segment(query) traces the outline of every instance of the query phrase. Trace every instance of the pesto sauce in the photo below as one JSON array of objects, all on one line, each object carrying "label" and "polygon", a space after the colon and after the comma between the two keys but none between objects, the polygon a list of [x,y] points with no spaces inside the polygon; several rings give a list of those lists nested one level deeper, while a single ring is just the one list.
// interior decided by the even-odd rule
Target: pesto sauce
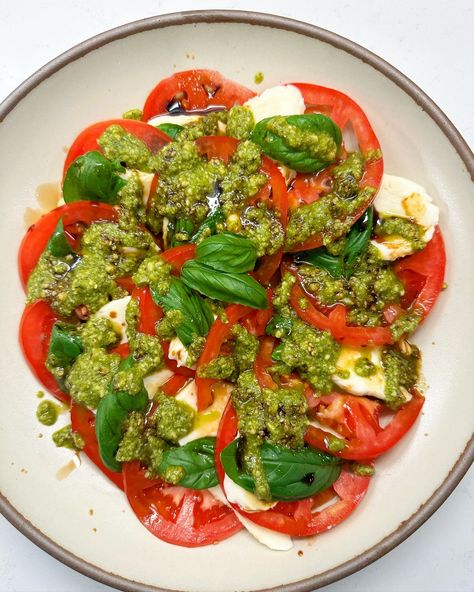
[{"label": "pesto sauce", "polygon": [[149,161],[151,157],[151,153],[147,145],[135,136],[127,131],[119,125],[114,124],[108,127],[98,139],[98,143],[101,147],[106,157],[110,160],[117,160],[126,164],[128,168],[136,169],[147,172],[150,171]]},{"label": "pesto sauce", "polygon": [[63,427],[56,431],[52,435],[52,439],[56,447],[63,447],[72,450],[76,452],[82,450],[84,447],[84,441],[80,434],[73,431],[70,424]]},{"label": "pesto sauce", "polygon": [[393,347],[385,347],[382,354],[382,365],[385,377],[385,396],[386,404],[392,409],[396,409],[401,405],[405,403],[407,399],[407,394],[416,384],[419,378],[421,359],[421,355],[419,349],[411,343],[407,352],[403,353],[399,348]]},{"label": "pesto sauce", "polygon": [[55,424],[57,420],[58,416],[59,408],[56,404],[49,400],[45,400],[40,402],[37,408],[36,415],[39,422],[46,426],[51,426]]},{"label": "pesto sauce", "polygon": [[416,251],[423,249],[426,245],[424,238],[426,230],[425,228],[417,224],[412,220],[399,217],[387,217],[379,220],[374,229],[374,234],[379,237],[396,236],[400,236],[409,242],[413,250]]}]

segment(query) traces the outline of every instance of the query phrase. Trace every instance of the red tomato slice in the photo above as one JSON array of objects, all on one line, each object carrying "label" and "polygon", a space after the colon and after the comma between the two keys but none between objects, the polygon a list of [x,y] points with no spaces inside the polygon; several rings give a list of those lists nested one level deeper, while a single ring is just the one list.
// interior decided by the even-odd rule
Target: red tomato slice
[{"label": "red tomato slice", "polygon": [[[273,508],[266,511],[249,513],[240,510],[238,506],[232,506],[238,512],[253,522],[269,529],[296,537],[314,535],[330,529],[346,519],[353,511],[363,498],[370,483],[370,477],[363,477],[353,474],[344,467],[339,478],[330,489],[322,493],[325,500],[337,496],[335,502],[321,511],[314,511],[321,502],[322,494],[317,494],[313,497],[295,502],[280,502]],[[217,437],[215,451],[215,459],[216,469],[221,486],[225,475],[220,458],[220,453],[236,437],[238,425],[236,414],[230,400],[221,419]]]},{"label": "red tomato slice", "polygon": [[241,323],[248,332],[257,337],[265,336],[266,327],[273,315],[272,296],[272,291],[269,287],[267,291],[268,299],[268,308],[261,310],[255,310],[251,313],[245,316],[241,321]]},{"label": "red tomato slice", "polygon": [[136,289],[136,285],[135,284],[130,276],[125,276],[127,277],[117,278],[115,281],[120,287],[124,289],[130,294]]},{"label": "red tomato slice", "polygon": [[425,319],[432,309],[443,287],[446,263],[446,257],[443,238],[440,229],[436,226],[433,237],[423,250],[403,259],[395,265],[394,270],[404,282],[408,297],[412,302],[404,302],[410,305],[408,309],[419,311]]},{"label": "red tomato slice", "polygon": [[242,526],[231,509],[217,500],[206,490],[193,490],[167,484],[158,479],[151,480],[145,477],[145,470],[141,468],[139,462],[132,462],[123,464],[123,472],[126,495],[133,510],[140,521],[154,536],[168,543],[188,547],[195,547],[216,543],[231,536],[240,530]]},{"label": "red tomato slice", "polygon": [[171,265],[175,271],[179,272],[186,261],[195,258],[196,246],[195,244],[186,244],[184,245],[177,246],[163,252],[161,255],[164,260]]},{"label": "red tomato slice", "polygon": [[272,355],[275,344],[275,337],[266,336],[261,341],[260,348],[255,361],[254,366],[255,373],[259,384],[261,388],[265,388],[276,389],[278,386],[268,371],[267,368],[273,365]]},{"label": "red tomato slice", "polygon": [[154,301],[150,290],[148,286],[144,287],[136,287],[132,293],[132,298],[138,301],[140,313],[137,326],[137,331],[150,335],[156,335],[156,324],[163,316],[163,311]]},{"label": "red tomato slice", "polygon": [[78,404],[73,401],[71,407],[71,420],[72,430],[82,436],[85,444],[83,450],[90,460],[118,487],[124,491],[124,487],[122,473],[113,472],[106,468],[101,459],[98,446],[95,430],[95,417],[94,413],[85,407]]},{"label": "red tomato slice", "polygon": [[337,395],[336,404],[341,403],[343,417],[334,417],[332,423],[316,412],[320,420],[341,432],[341,438],[344,432],[349,435],[345,438],[346,446],[342,451],[335,453],[330,451],[328,433],[321,429],[313,426],[309,426],[305,436],[305,441],[312,446],[348,460],[358,460],[373,459],[388,451],[407,433],[416,420],[424,403],[424,397],[414,390],[413,398],[396,412],[388,425],[382,428],[378,420],[378,412],[369,412],[369,405],[375,403],[362,397],[355,397],[348,395]]},{"label": "red tomato slice", "polygon": [[[388,344],[392,342],[392,336],[389,327],[354,327],[346,325],[346,309],[342,304],[337,304],[328,315],[318,310],[310,301],[307,297],[307,295],[297,282],[291,292],[290,301],[292,306],[299,317],[304,321],[316,328],[323,330],[329,330],[335,339],[344,344],[356,346]],[[301,304],[304,299],[304,308]]]},{"label": "red tomato slice", "polygon": [[[352,99],[346,95],[336,90],[316,85],[304,83],[292,83],[302,93],[306,106],[306,112],[320,112],[329,116],[343,130],[347,125],[351,124],[357,138],[360,150],[366,155],[370,152],[380,150],[380,145],[367,117],[359,105]],[[367,187],[373,187],[377,191],[361,207],[352,218],[353,224],[371,204],[381,183],[383,172],[383,159],[381,158],[371,160],[366,164],[364,174],[359,185],[361,189]],[[322,245],[322,239],[320,235],[309,238],[303,243],[295,247],[292,251],[298,251],[316,248]],[[306,199],[302,200],[308,202],[311,198],[305,190]],[[313,184],[318,185],[316,179]],[[315,199],[320,197],[316,194]]]},{"label": "red tomato slice", "polygon": [[47,302],[43,301],[37,301],[25,307],[20,323],[19,332],[19,340],[24,355],[34,375],[48,391],[61,401],[68,402],[71,398],[60,389],[54,377],[45,366],[53,324],[58,320],[56,316]]},{"label": "red tomato slice", "polygon": [[210,106],[220,106],[228,109],[237,104],[242,104],[255,95],[253,91],[239,84],[225,78],[217,71],[201,69],[178,72],[160,82],[151,92],[147,98],[143,110],[143,119],[147,121],[156,115],[168,113],[167,108],[170,102],[177,100],[184,111],[205,109]]},{"label": "red tomato slice", "polygon": [[98,220],[116,220],[118,215],[117,210],[110,205],[88,201],[79,201],[61,206],[42,216],[36,223],[29,227],[21,243],[18,258],[20,278],[24,287],[31,272],[36,266],[58,222],[62,217],[65,230],[74,225],[88,225]]},{"label": "red tomato slice", "polygon": [[112,125],[118,125],[145,143],[152,153],[156,153],[165,145],[171,141],[169,137],[160,130],[141,121],[126,119],[113,119],[99,122],[98,122],[84,129],[76,138],[69,149],[64,165],[63,172],[63,179],[72,162],[80,156],[90,151],[96,151],[103,152],[97,141],[106,129]]},{"label": "red tomato slice", "polygon": [[174,396],[185,386],[189,379],[189,377],[179,374],[175,374],[165,383],[160,387],[164,394],[170,396]]},{"label": "red tomato slice", "polygon": [[[220,318],[216,319],[210,329],[204,349],[197,363],[197,370],[201,366],[205,365],[218,356],[222,345],[229,336],[232,328],[241,318],[248,314],[253,310],[249,307],[238,304],[232,304],[224,310],[228,321],[224,323]],[[212,390],[212,385],[217,381],[209,378],[202,378],[196,377],[198,407],[198,411],[204,410],[211,404],[213,399]]]}]

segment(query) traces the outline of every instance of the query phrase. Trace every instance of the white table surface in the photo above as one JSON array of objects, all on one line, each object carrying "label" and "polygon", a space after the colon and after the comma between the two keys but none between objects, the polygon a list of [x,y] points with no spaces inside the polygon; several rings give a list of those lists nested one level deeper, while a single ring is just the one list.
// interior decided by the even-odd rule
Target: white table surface
[{"label": "white table surface", "polygon": [[[2,0],[0,14],[0,101],[33,72],[60,53],[95,34],[124,23],[157,14],[200,8],[221,8],[255,10],[282,15],[310,22],[338,33],[370,49],[398,68],[425,90],[449,117],[470,145],[474,145],[474,78],[473,69],[474,39],[472,32],[474,5],[470,0],[395,0],[388,2],[369,0],[335,0],[331,1],[291,0],[197,2],[180,0],[30,0]],[[472,467],[456,490],[432,518],[405,542],[386,556],[358,573],[325,588],[325,592],[474,592],[474,471]],[[16,531],[4,518],[0,516],[0,592],[106,592],[112,589],[80,575],[49,556]]]}]

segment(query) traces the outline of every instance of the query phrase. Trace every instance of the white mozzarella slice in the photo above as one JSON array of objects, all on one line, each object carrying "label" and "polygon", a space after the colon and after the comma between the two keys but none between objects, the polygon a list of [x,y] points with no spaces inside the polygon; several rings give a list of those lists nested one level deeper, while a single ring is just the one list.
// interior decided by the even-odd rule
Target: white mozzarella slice
[{"label": "white mozzarella slice", "polygon": [[263,93],[248,100],[244,105],[252,111],[256,123],[266,118],[278,115],[285,115],[303,114],[305,110],[304,100],[300,92],[295,86],[289,85],[277,86],[266,89]]},{"label": "white mozzarella slice", "polygon": [[[432,198],[422,186],[406,178],[384,174],[380,189],[374,202],[374,206],[380,218],[399,217],[410,219],[425,229],[424,241],[428,242],[432,237],[439,218],[439,209],[433,202]],[[409,242],[399,236],[380,237],[370,242],[378,250],[381,257],[386,260],[393,260],[411,254],[413,250]]]},{"label": "white mozzarella slice", "polygon": [[[221,389],[215,389],[213,403],[206,409],[196,414],[193,430],[188,434],[179,440],[179,444],[183,445],[193,440],[204,437],[216,437],[221,418],[230,395],[230,390],[226,388]],[[194,379],[176,395],[176,399],[186,403],[197,412],[197,389]]]},{"label": "white mozzarella slice", "polygon": [[[256,524],[251,521],[237,512],[234,512],[237,518],[248,532],[259,542],[272,550],[281,551],[285,551],[290,550],[293,546],[292,538],[288,535],[274,531]],[[219,485],[215,487],[209,489],[209,491],[214,497],[222,503],[229,506],[229,503]]]},{"label": "white mozzarella slice", "polygon": [[110,320],[116,332],[120,335],[121,339],[120,343],[125,343],[128,341],[126,333],[127,324],[126,319],[126,309],[131,297],[127,295],[126,297],[112,301],[106,304],[97,311],[96,315]]},{"label": "white mozzarella slice", "polygon": [[154,372],[150,374],[144,378],[144,386],[147,391],[150,398],[154,397],[159,387],[165,383],[173,376],[173,372],[167,368]]},{"label": "white mozzarella slice", "polygon": [[204,116],[200,115],[184,115],[186,114],[178,115],[170,115],[165,114],[161,115],[155,116],[146,122],[151,125],[156,126],[163,124],[174,124],[183,126],[184,125],[198,120]]},{"label": "white mozzarella slice", "polygon": [[243,510],[249,512],[267,511],[276,505],[278,502],[265,502],[261,500],[254,494],[246,490],[234,482],[225,474],[223,485],[227,499],[232,503],[236,504]]},{"label": "white mozzarella slice", "polygon": [[[168,357],[176,361],[178,367],[185,366],[191,368],[191,366],[187,366],[188,353],[187,349],[177,336],[170,340]],[[194,366],[192,368],[196,367]]]},{"label": "white mozzarella slice", "polygon": [[60,197],[61,198],[59,198],[57,203],[57,207],[59,207],[63,205],[65,205],[66,202],[65,201],[63,197],[62,192]]},{"label": "white mozzarella slice", "polygon": [[[342,346],[336,364],[336,368],[339,372],[332,376],[333,381],[342,389],[354,395],[365,396],[371,396],[382,400],[386,400],[385,391],[386,380],[382,364],[382,348],[379,346],[375,347],[358,347]],[[355,368],[356,362],[361,358],[366,358],[370,360],[375,367],[375,371],[371,376],[363,377],[356,373]],[[407,390],[404,394],[406,402],[411,399],[411,396]],[[348,373],[347,377],[341,377],[341,373]]]},{"label": "white mozzarella slice", "polygon": [[151,186],[155,175],[152,173],[146,173],[139,171],[137,171],[139,178],[143,188],[143,193],[142,197],[144,205],[147,205],[151,190]]},{"label": "white mozzarella slice", "polygon": [[288,167],[284,165],[278,165],[278,168],[283,176],[285,180],[287,187],[290,185],[295,178],[297,174],[295,170]]}]

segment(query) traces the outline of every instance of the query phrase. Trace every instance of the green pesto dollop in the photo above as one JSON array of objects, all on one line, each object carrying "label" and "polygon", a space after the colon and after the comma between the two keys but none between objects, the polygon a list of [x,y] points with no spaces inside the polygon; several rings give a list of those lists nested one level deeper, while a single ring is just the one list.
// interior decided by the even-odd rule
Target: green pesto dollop
[{"label": "green pesto dollop", "polygon": [[273,209],[269,209],[262,201],[256,206],[251,206],[245,209],[241,217],[242,234],[251,240],[256,247],[258,256],[271,255],[280,250],[284,242],[284,232],[281,223]]},{"label": "green pesto dollop", "polygon": [[365,357],[359,357],[356,361],[354,366],[354,370],[356,374],[362,377],[369,377],[375,374],[376,370],[375,365],[371,361],[371,360]]},{"label": "green pesto dollop", "polygon": [[346,160],[333,169],[333,191],[319,200],[307,205],[302,206],[291,211],[286,232],[286,239],[285,246],[289,250],[313,236],[321,233],[324,245],[329,245],[346,234],[352,225],[352,218],[374,193],[376,189],[369,187],[359,189],[359,185],[363,172],[363,156],[359,153],[352,153]]},{"label": "green pesto dollop", "polygon": [[248,140],[252,131],[255,126],[255,121],[252,110],[238,105],[233,107],[229,110],[227,123],[226,134],[239,140]]},{"label": "green pesto dollop", "polygon": [[315,329],[298,319],[295,319],[292,324],[292,330],[288,337],[282,342],[281,354],[281,361],[289,367],[297,370],[302,378],[308,382],[318,393],[329,393],[333,388],[332,376],[336,370],[336,362],[340,348],[339,344],[334,340],[329,332]]},{"label": "green pesto dollop", "polygon": [[240,324],[236,324],[231,330],[231,335],[234,340],[234,346],[232,355],[237,371],[241,373],[252,368],[258,352],[259,346],[259,342],[257,338],[249,332]]},{"label": "green pesto dollop", "polygon": [[138,120],[138,121],[142,120],[143,114],[142,110],[138,108],[133,108],[131,109],[126,111],[122,114],[122,118],[125,119]]},{"label": "green pesto dollop", "polygon": [[46,426],[51,426],[55,424],[57,420],[58,416],[59,409],[57,405],[51,401],[45,400],[40,402],[37,408],[36,415],[39,422]]},{"label": "green pesto dollop", "polygon": [[56,431],[52,435],[52,439],[56,447],[63,447],[77,452],[83,449],[84,445],[84,441],[81,435],[76,432],[72,431],[72,427],[70,424],[63,427]]},{"label": "green pesto dollop", "polygon": [[156,426],[156,434],[161,438],[171,443],[176,443],[183,437],[193,430],[195,411],[187,404],[172,397],[167,396],[160,392],[158,392],[154,399],[158,406],[153,416],[153,420]]},{"label": "green pesto dollop", "polygon": [[141,224],[145,224],[146,220],[146,214],[145,205],[143,200],[144,190],[143,184],[137,172],[132,170],[125,186],[120,191],[118,195],[120,207],[120,226],[126,230],[132,230],[136,227],[137,223]]},{"label": "green pesto dollop", "polygon": [[171,283],[172,274],[171,276],[172,266],[165,262],[160,255],[153,255],[153,256],[146,258],[141,264],[133,276],[134,283],[139,286],[149,286],[161,295],[165,295],[168,291]]},{"label": "green pesto dollop", "polygon": [[151,372],[161,369],[163,365],[164,356],[161,343],[158,337],[137,332],[132,337],[129,343],[131,353],[134,359],[134,363],[128,368],[118,371],[113,378],[112,383],[115,390],[127,392],[132,395],[138,394],[143,389],[143,379]]},{"label": "green pesto dollop", "polygon": [[228,379],[235,373],[235,363],[234,358],[230,355],[222,355],[216,357],[208,363],[200,366],[198,369],[197,374],[199,378]]},{"label": "green pesto dollop", "polygon": [[116,354],[110,354],[103,349],[98,347],[93,347],[79,355],[76,359],[66,379],[66,386],[72,398],[77,402],[91,409],[95,409],[101,398],[107,394],[110,383],[118,368],[120,361],[120,356]]},{"label": "green pesto dollop", "polygon": [[400,339],[404,336],[408,336],[412,334],[418,326],[422,318],[422,314],[418,311],[414,311],[409,313],[403,314],[393,322],[390,326],[390,330],[394,343]]},{"label": "green pesto dollop", "polygon": [[398,217],[388,217],[379,220],[374,229],[374,234],[379,237],[394,236],[399,236],[408,241],[414,252],[422,249],[426,246],[426,242],[424,239],[426,229],[409,219]]},{"label": "green pesto dollop", "polygon": [[82,344],[85,349],[90,349],[95,347],[100,348],[105,348],[116,344],[119,338],[110,319],[102,316],[92,315],[87,322],[80,327],[80,335]]},{"label": "green pesto dollop", "polygon": [[108,127],[99,138],[98,142],[102,149],[106,157],[110,160],[117,160],[126,164],[128,168],[136,169],[147,172],[150,171],[149,161],[151,156],[150,150],[145,143],[119,125],[114,124]]},{"label": "green pesto dollop", "polygon": [[410,344],[405,352],[395,347],[385,347],[382,354],[382,365],[385,377],[385,397],[386,403],[391,409],[396,409],[407,401],[407,394],[416,384],[419,378],[421,359],[421,355],[419,349],[415,346]]},{"label": "green pesto dollop", "polygon": [[186,141],[192,141],[204,136],[210,136],[221,135],[221,124],[225,125],[227,121],[228,113],[227,111],[216,111],[184,125],[183,128],[177,136],[175,140],[179,142]]}]

